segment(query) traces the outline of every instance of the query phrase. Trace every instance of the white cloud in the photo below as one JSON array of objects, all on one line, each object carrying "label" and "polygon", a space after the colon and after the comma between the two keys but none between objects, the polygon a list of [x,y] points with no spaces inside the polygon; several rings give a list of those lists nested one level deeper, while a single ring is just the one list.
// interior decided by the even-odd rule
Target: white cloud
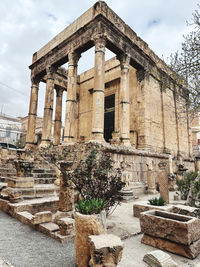
[{"label": "white cloud", "polygon": [[[3,107],[3,112],[13,115],[19,115],[24,116],[28,114],[29,99],[30,91],[30,71],[28,67],[31,63],[33,53],[38,50],[57,34],[93,5],[97,1],[89,0],[16,0],[1,0],[0,17],[0,34],[1,38],[0,47],[0,111]],[[182,41],[182,35],[190,30],[186,25],[186,20],[189,20],[199,1],[195,0],[190,1],[186,0],[170,0],[166,1],[158,0],[106,0],[107,4],[145,41],[148,43],[152,50],[160,56],[167,58],[170,54],[178,49]],[[84,71],[86,67],[91,68],[94,63],[93,52],[89,52],[82,57],[78,68]],[[40,87],[39,115],[42,115],[42,111],[44,99],[44,85]],[[10,87],[3,86],[2,83]]]}]

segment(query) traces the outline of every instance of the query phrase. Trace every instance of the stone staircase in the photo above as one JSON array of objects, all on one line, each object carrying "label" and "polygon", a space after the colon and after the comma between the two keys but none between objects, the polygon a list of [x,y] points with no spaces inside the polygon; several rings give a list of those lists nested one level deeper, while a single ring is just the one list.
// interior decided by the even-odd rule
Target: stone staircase
[{"label": "stone staircase", "polygon": [[1,164],[0,169],[0,182],[5,183],[7,182],[7,178],[9,177],[16,176],[16,172],[15,168],[13,168],[12,164],[7,164],[9,165],[4,165],[2,166]]},{"label": "stone staircase", "polygon": [[34,168],[32,171],[33,179],[34,177],[35,184],[53,184],[56,179],[56,173],[55,169],[45,168]]}]

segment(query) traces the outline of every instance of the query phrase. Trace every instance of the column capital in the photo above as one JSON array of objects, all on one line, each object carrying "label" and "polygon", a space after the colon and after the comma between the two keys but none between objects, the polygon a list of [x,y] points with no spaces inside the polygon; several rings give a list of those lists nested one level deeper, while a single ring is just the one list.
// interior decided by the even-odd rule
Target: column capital
[{"label": "column capital", "polygon": [[56,96],[58,97],[62,97],[64,89],[60,87],[57,87],[55,88],[56,92]]},{"label": "column capital", "polygon": [[31,80],[32,86],[34,86],[38,87],[39,85],[40,79],[39,78],[32,75],[31,76]]},{"label": "column capital", "polygon": [[81,54],[79,54],[76,52],[72,50],[72,52],[71,50],[68,54],[68,62],[69,66],[77,66],[79,60],[81,56]]},{"label": "column capital", "polygon": [[49,64],[46,66],[46,69],[47,79],[54,79],[54,73],[56,72],[56,68]]},{"label": "column capital", "polygon": [[97,52],[101,52],[105,53],[106,39],[106,35],[104,34],[99,33],[95,35],[92,38],[93,41],[95,45],[95,53]]},{"label": "column capital", "polygon": [[126,53],[122,53],[117,55],[117,59],[120,61],[121,69],[129,69],[130,61],[131,57],[130,54]]}]

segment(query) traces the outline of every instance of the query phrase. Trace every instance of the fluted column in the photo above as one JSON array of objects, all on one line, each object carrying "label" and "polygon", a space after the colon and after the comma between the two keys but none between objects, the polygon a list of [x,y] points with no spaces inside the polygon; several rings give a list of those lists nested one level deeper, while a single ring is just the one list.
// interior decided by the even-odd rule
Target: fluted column
[{"label": "fluted column", "polygon": [[130,56],[127,54],[122,54],[118,56],[119,62],[120,60],[121,71],[120,90],[120,139],[122,144],[126,145],[130,145],[130,109],[129,90],[129,72]]},{"label": "fluted column", "polygon": [[62,122],[62,103],[63,89],[61,88],[57,88],[56,91],[56,108],[55,112],[54,129],[54,145],[60,145],[61,130]]},{"label": "fluted column", "polygon": [[35,143],[35,135],[36,123],[37,113],[38,99],[39,83],[40,82],[35,79],[32,79],[31,93],[30,100],[29,108],[28,121],[27,131],[26,140],[26,149],[28,149],[34,147]]},{"label": "fluted column", "polygon": [[76,127],[75,123],[76,117],[76,107],[77,103],[76,99],[77,87],[77,64],[80,57],[80,55],[79,55],[74,52],[70,52],[68,55],[68,78],[67,93],[66,108],[65,119],[64,140],[63,144],[65,144],[74,143],[76,135],[75,131]]},{"label": "fluted column", "polygon": [[104,78],[105,74],[104,61],[105,63],[105,51],[106,39],[104,35],[100,34],[99,34],[94,38],[95,48],[95,56],[94,77],[94,81],[93,100],[92,121],[92,127],[91,140],[94,141],[101,142],[105,142],[103,135],[104,135],[104,96],[105,82]]},{"label": "fluted column", "polygon": [[55,69],[51,66],[47,66],[46,71],[47,75],[46,82],[46,89],[45,102],[44,111],[43,122],[42,137],[40,146],[43,147],[50,145],[52,130],[52,119],[53,111],[54,93],[54,75]]}]

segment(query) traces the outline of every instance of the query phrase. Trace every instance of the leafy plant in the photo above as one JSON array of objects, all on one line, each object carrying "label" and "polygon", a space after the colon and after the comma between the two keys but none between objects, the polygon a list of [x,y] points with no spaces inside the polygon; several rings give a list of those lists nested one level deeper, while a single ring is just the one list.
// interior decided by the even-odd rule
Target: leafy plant
[{"label": "leafy plant", "polygon": [[121,202],[122,198],[120,191],[125,185],[125,183],[121,181],[122,173],[122,168],[117,168],[116,170],[113,166],[113,163],[109,155],[101,151],[99,146],[95,145],[87,152],[84,160],[79,161],[73,171],[68,173],[68,178],[75,184],[76,188],[80,193],[83,199],[88,200],[100,199],[104,201],[103,208],[108,212],[115,204],[119,204]]},{"label": "leafy plant", "polygon": [[158,197],[153,198],[148,200],[150,205],[159,206],[164,206],[166,202],[162,197],[157,198]]},{"label": "leafy plant", "polygon": [[[190,190],[191,184],[194,182],[198,175],[198,172],[194,172],[190,171],[192,172],[186,172],[184,175],[182,180],[177,181],[178,187],[178,192],[179,190],[181,194],[181,198],[184,200],[186,200]],[[196,186],[197,188],[197,183]]]},{"label": "leafy plant", "polygon": [[100,207],[106,210],[107,214],[110,212],[111,208],[120,203],[122,199],[120,192],[125,185],[125,183],[121,181],[123,167],[122,164],[117,168],[114,167],[114,163],[111,159],[109,154],[102,150],[100,145],[90,144],[84,145],[76,144],[73,146],[69,146],[65,148],[54,149],[54,148],[40,149],[40,155],[44,160],[57,167],[61,171],[62,177],[62,181],[64,186],[68,186],[68,182],[72,181],[75,186],[75,189],[80,193],[82,200],[91,200],[100,199],[105,203]]},{"label": "leafy plant", "polygon": [[76,204],[75,206],[75,210],[83,214],[89,215],[90,214],[98,214],[104,209],[105,203],[102,199],[96,198],[98,199],[83,199]]}]

